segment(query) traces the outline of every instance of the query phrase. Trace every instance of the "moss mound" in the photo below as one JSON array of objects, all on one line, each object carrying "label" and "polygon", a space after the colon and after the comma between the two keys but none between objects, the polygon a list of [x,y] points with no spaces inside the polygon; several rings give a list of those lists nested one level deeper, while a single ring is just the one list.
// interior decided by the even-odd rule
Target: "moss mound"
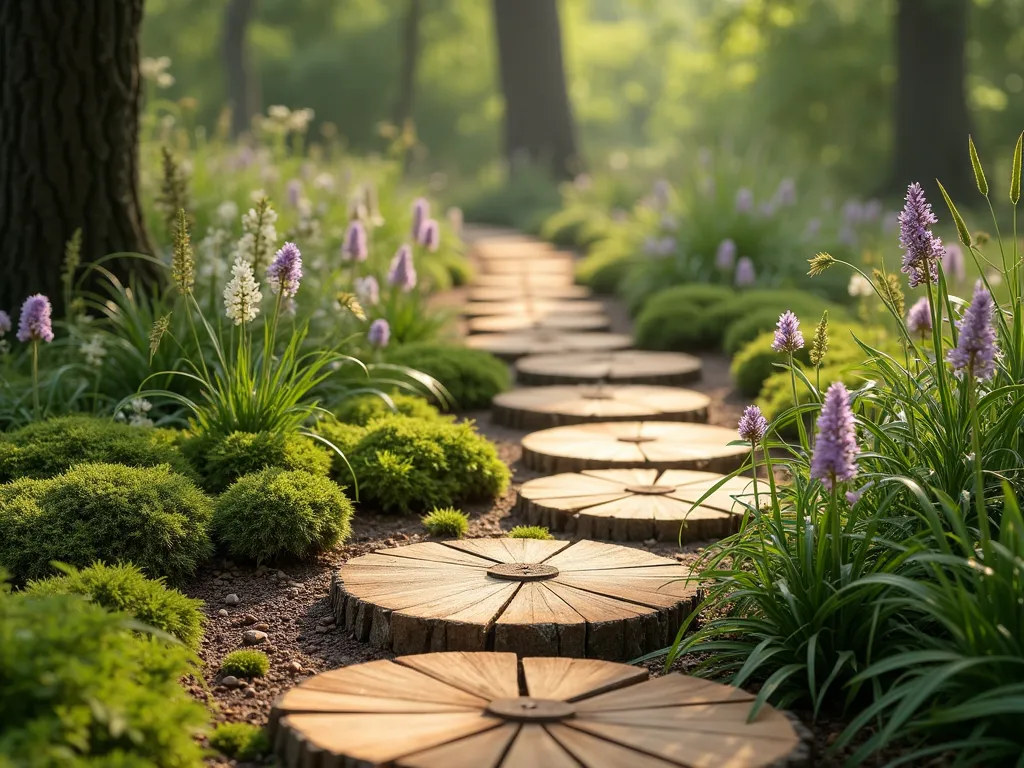
[{"label": "moss mound", "polygon": [[489,353],[456,345],[432,343],[415,343],[395,347],[387,352],[386,361],[391,364],[404,366],[431,376],[445,388],[454,401],[454,408],[462,410],[471,410],[489,407],[492,397],[509,388],[511,381],[508,366],[503,362]]}]

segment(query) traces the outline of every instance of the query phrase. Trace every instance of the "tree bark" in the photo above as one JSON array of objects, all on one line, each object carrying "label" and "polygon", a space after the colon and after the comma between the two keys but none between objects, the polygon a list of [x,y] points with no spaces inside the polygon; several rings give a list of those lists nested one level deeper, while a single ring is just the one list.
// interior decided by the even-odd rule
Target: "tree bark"
[{"label": "tree bark", "polygon": [[[81,227],[83,263],[118,252],[154,253],[144,223],[138,187],[139,108],[141,91],[139,67],[139,33],[144,0],[6,0],[0,3],[0,270],[0,308],[14,311],[27,296],[41,291],[60,305],[60,274],[65,242]],[[153,267],[140,259],[117,259],[105,264],[122,278],[130,271],[146,279],[156,275]]]},{"label": "tree bark", "polygon": [[260,112],[260,92],[258,78],[253,76],[251,56],[248,45],[247,36],[248,27],[255,14],[256,0],[229,0],[225,14],[223,34],[223,51],[227,80],[227,93],[232,112],[231,128],[233,136],[237,137],[250,129],[253,116]]},{"label": "tree bark", "polygon": [[904,191],[910,182],[920,181],[933,197],[937,196],[936,177],[953,196],[968,194],[974,186],[967,147],[970,122],[965,94],[966,44],[970,0],[899,0],[896,15],[895,40],[898,71],[896,84],[894,165],[889,187],[893,191]]},{"label": "tree bark", "polygon": [[568,96],[562,51],[561,32],[556,0],[494,0],[494,14],[498,46],[500,78],[505,100],[505,149],[513,170],[524,160],[547,167],[557,178],[569,178],[581,170],[577,149],[574,120]]},{"label": "tree bark", "polygon": [[415,83],[419,52],[419,26],[422,15],[422,0],[407,0],[406,9],[403,19],[401,43],[401,57],[399,92],[394,115],[395,126],[400,130],[412,116],[415,92]]}]

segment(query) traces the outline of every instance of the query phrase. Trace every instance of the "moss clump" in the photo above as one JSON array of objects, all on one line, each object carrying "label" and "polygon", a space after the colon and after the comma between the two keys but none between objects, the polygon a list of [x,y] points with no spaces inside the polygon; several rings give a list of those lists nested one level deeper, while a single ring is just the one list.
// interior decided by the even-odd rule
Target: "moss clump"
[{"label": "moss clump", "polygon": [[70,416],[35,422],[10,433],[0,435],[0,483],[23,478],[50,478],[80,463],[107,463],[150,467],[167,464],[183,475],[192,475],[192,469],[176,445],[177,433],[171,430],[135,427],[107,419],[85,416]]},{"label": "moss clump", "polygon": [[297,433],[285,434],[262,432],[258,433],[234,432],[224,436],[198,435],[190,438],[183,443],[182,449],[202,478],[204,487],[211,492],[221,492],[242,476],[270,467],[276,467],[288,470],[299,470],[326,477],[330,472],[331,458],[329,449],[311,438]]},{"label": "moss clump", "polygon": [[108,610],[128,614],[143,623],[172,635],[193,649],[197,649],[202,638],[204,617],[201,611],[202,601],[190,598],[178,591],[166,586],[163,579],[149,579],[134,564],[126,563],[109,566],[101,562],[87,568],[72,571],[64,575],[30,582],[25,590],[28,595],[81,595]]},{"label": "moss clump", "polygon": [[265,676],[271,666],[268,656],[260,650],[237,650],[226,655],[221,663],[220,672],[224,675],[229,675],[248,678]]},{"label": "moss clump", "polygon": [[437,537],[463,538],[469,529],[469,520],[468,515],[450,507],[440,509],[434,509],[420,520],[430,535]]},{"label": "moss clump", "polygon": [[149,577],[165,576],[174,583],[193,573],[212,553],[208,530],[213,504],[190,480],[175,473],[168,467],[130,467],[114,464],[82,464],[56,477],[44,480],[24,479],[0,486],[0,567],[7,568],[16,579],[42,578],[53,574],[51,562],[56,561],[84,569],[97,561],[134,563]]},{"label": "moss clump", "polygon": [[395,409],[380,396],[370,394],[350,398],[344,401],[335,411],[336,420],[344,423],[365,426],[374,419],[395,413],[416,418],[442,418],[440,412],[423,398],[399,393],[389,394]]},{"label": "moss clump", "polygon": [[260,562],[284,556],[307,558],[332,547],[348,538],[353,508],[341,487],[328,478],[310,474],[301,470],[293,471],[272,467],[240,478],[217,500],[213,526],[216,535],[232,555]]},{"label": "moss clump", "polygon": [[435,379],[447,390],[454,402],[454,407],[461,410],[471,410],[489,407],[492,397],[509,388],[511,381],[508,366],[490,353],[455,345],[431,343],[416,343],[397,346],[387,352],[386,361],[391,364],[404,366],[423,373]]},{"label": "moss clump", "polygon": [[508,538],[527,539],[552,540],[554,538],[547,527],[537,526],[526,526],[520,525],[512,528],[507,535]]},{"label": "moss clump", "polygon": [[736,289],[721,285],[697,283],[691,283],[670,287],[647,296],[630,308],[632,314],[636,315],[645,310],[656,313],[682,306],[705,309],[732,301],[739,295]]},{"label": "moss clump", "polygon": [[209,740],[210,747],[230,758],[245,761],[252,761],[269,752],[270,748],[269,739],[263,729],[250,723],[237,722],[219,724],[210,735]]}]

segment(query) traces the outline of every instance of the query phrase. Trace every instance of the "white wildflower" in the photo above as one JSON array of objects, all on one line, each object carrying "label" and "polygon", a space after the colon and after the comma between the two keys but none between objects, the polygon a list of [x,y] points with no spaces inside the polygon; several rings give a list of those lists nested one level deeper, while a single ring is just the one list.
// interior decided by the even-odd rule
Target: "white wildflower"
[{"label": "white wildflower", "polygon": [[863,275],[856,273],[851,276],[848,286],[848,292],[851,297],[865,297],[869,296],[874,292],[870,281],[866,279]]},{"label": "white wildflower", "polygon": [[277,214],[267,203],[262,218],[256,209],[252,209],[242,216],[243,235],[237,242],[231,256],[232,261],[242,259],[258,270],[265,268],[270,262],[273,254],[277,249],[278,236],[275,226],[277,219]]},{"label": "white wildflower", "polygon": [[219,281],[226,277],[228,270],[228,262],[226,256],[232,233],[225,229],[214,227],[208,230],[206,235],[199,245],[200,258],[198,262],[197,272],[201,279],[208,282],[212,279]]},{"label": "white wildflower", "polygon": [[241,255],[236,260],[232,268],[232,278],[223,291],[226,315],[237,325],[251,322],[257,316],[262,295],[254,275],[252,267]]},{"label": "white wildflower", "polygon": [[301,133],[306,131],[315,114],[312,109],[306,108],[293,111],[287,121],[288,130]]},{"label": "white wildflower", "polygon": [[249,196],[251,201],[255,203],[267,196],[265,190],[261,188],[252,190]]},{"label": "white wildflower", "polygon": [[84,357],[86,364],[95,367],[100,367],[107,353],[104,344],[102,335],[93,333],[88,342],[81,345],[80,350]]},{"label": "white wildflower", "polygon": [[147,400],[143,398],[135,398],[130,401],[131,414],[128,417],[128,425],[134,427],[152,427],[154,424],[152,420],[148,418],[148,414],[153,405]]},{"label": "white wildflower", "polygon": [[220,204],[216,210],[217,221],[226,226],[233,224],[239,213],[238,204],[231,200],[225,200]]},{"label": "white wildflower", "polygon": [[156,58],[148,57],[142,58],[139,64],[139,71],[143,78],[155,82],[158,88],[167,88],[174,84],[175,79],[168,71],[171,64],[171,58],[164,56]]},{"label": "white wildflower", "polygon": [[325,191],[333,191],[335,184],[335,179],[333,175],[327,172],[322,172],[313,179],[313,187]]}]

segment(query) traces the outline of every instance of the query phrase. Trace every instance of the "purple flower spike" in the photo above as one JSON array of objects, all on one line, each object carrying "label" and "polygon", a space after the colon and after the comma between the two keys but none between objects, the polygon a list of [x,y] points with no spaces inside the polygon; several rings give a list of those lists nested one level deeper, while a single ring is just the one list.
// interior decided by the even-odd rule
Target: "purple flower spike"
[{"label": "purple flower spike", "polygon": [[287,184],[286,188],[288,201],[291,207],[296,208],[298,207],[302,194],[302,183],[297,179],[291,179]]},{"label": "purple flower spike", "polygon": [[957,244],[945,246],[942,262],[943,268],[947,276],[952,278],[956,282],[960,283],[966,279],[966,265],[962,249]]},{"label": "purple flower spike", "polygon": [[748,213],[753,209],[754,201],[753,192],[747,188],[742,188],[737,191],[735,202],[735,210],[739,213]]},{"label": "purple flower spike", "polygon": [[419,238],[418,242],[430,252],[436,252],[439,246],[440,238],[438,222],[434,219],[426,219],[423,223],[420,229]]},{"label": "purple flower spike", "polygon": [[26,299],[22,307],[17,335],[17,339],[22,342],[37,341],[51,342],[54,337],[51,316],[52,311],[51,304],[48,298],[41,294],[36,294]]},{"label": "purple flower spike", "polygon": [[379,303],[379,285],[377,280],[372,274],[363,278],[357,278],[354,282],[354,290],[361,303],[367,306],[372,306]]},{"label": "purple flower spike", "polygon": [[430,206],[429,201],[422,197],[418,197],[413,203],[412,212],[411,239],[420,243],[420,233],[423,226],[430,215]]},{"label": "purple flower spike", "polygon": [[727,238],[720,243],[717,249],[715,260],[715,264],[718,269],[724,272],[731,271],[735,265],[737,252],[737,248],[735,242],[731,239]]},{"label": "purple flower spike", "polygon": [[989,380],[996,374],[996,361],[1000,353],[998,348],[996,332],[992,322],[994,304],[991,295],[979,281],[976,285],[972,301],[958,325],[960,332],[957,346],[948,352],[947,359],[957,373],[965,373],[979,380]]},{"label": "purple flower spike", "polygon": [[785,352],[792,353],[804,347],[804,339],[799,328],[799,321],[796,315],[791,311],[785,311],[779,318],[772,345],[772,349],[776,352]]},{"label": "purple flower spike", "polygon": [[300,282],[303,275],[301,254],[298,247],[294,243],[286,242],[282,248],[278,250],[271,264],[267,269],[267,279],[272,291],[275,295],[279,293],[286,298],[294,297],[298,291]]},{"label": "purple flower spike", "polygon": [[737,264],[734,279],[734,283],[736,287],[748,287],[754,284],[756,280],[756,274],[752,260],[745,256],[740,258]]},{"label": "purple flower spike", "polygon": [[12,329],[12,322],[9,315],[4,311],[0,310],[0,338],[1,338]]},{"label": "purple flower spike", "polygon": [[387,347],[390,337],[390,328],[387,319],[380,318],[372,322],[367,334],[367,338],[372,347],[379,348]]},{"label": "purple flower spike", "polygon": [[343,260],[348,261],[365,262],[368,256],[368,239],[365,227],[361,221],[357,220],[352,220],[347,228],[342,246],[342,256]]},{"label": "purple flower spike", "polygon": [[836,481],[851,481],[857,474],[856,456],[858,451],[854,421],[849,394],[842,382],[835,382],[828,388],[817,424],[818,434],[811,463],[811,476],[819,480],[831,491]]},{"label": "purple flower spike", "polygon": [[403,244],[396,253],[391,262],[388,274],[388,284],[399,288],[406,293],[416,287],[417,281],[417,276],[413,261],[412,250],[407,244]]},{"label": "purple flower spike", "polygon": [[738,423],[738,431],[740,438],[748,442],[758,444],[762,442],[768,430],[768,422],[757,405],[751,405],[746,407]]},{"label": "purple flower spike", "polygon": [[936,223],[937,219],[925,197],[920,184],[914,183],[908,187],[904,209],[899,216],[900,232],[900,244],[905,253],[901,271],[908,275],[910,288],[916,287],[929,282],[934,283],[938,281],[938,264],[945,252],[940,239],[934,236],[930,230],[930,226]]},{"label": "purple flower spike", "polygon": [[906,323],[908,331],[924,336],[932,332],[932,318],[930,309],[927,298],[921,298],[911,307],[907,315]]}]

